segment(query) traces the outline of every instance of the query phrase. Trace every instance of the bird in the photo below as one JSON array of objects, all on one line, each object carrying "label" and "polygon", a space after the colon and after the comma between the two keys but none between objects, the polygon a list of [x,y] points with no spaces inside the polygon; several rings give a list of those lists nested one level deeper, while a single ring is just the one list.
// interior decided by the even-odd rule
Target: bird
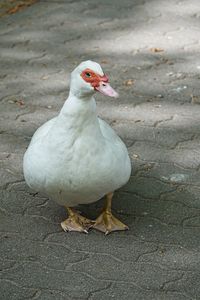
[{"label": "bird", "polygon": [[[89,228],[93,228],[107,234],[113,231],[127,230],[128,226],[123,223],[113,215],[111,206],[114,192],[128,182],[131,172],[131,164],[127,149],[124,143],[108,123],[98,117],[96,109],[96,103],[94,95],[97,91],[106,96],[117,98],[118,94],[110,85],[108,76],[104,72],[99,64],[90,60],[81,62],[71,73],[69,95],[63,106],[57,116],[49,120],[36,130],[24,155],[23,162],[24,179],[30,188],[45,195],[59,204],[65,207],[68,215],[67,219],[61,222],[62,229],[67,232],[74,231],[88,233]],[[102,211],[96,220],[91,220],[84,216],[75,208],[80,204],[87,204],[95,202],[104,197],[105,197],[105,205]]]}]

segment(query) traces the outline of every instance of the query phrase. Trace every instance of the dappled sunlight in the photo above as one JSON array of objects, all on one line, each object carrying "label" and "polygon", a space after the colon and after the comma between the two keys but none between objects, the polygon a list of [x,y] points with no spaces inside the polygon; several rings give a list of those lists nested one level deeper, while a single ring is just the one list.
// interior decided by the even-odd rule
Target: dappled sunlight
[{"label": "dappled sunlight", "polygon": [[[1,18],[0,107],[0,181],[1,199],[0,203],[1,225],[0,231],[2,260],[0,266],[2,273],[3,298],[11,299],[10,289],[16,299],[108,299],[197,299],[199,295],[199,259],[200,241],[199,237],[200,219],[200,94],[199,89],[200,67],[199,43],[200,39],[200,23],[199,0],[133,0],[114,1],[97,0],[41,0],[20,12]],[[113,213],[130,227],[129,232],[117,232],[106,237],[92,229],[88,235],[61,232],[59,224],[66,216],[65,210],[49,199],[31,191],[25,184],[22,168],[23,155],[35,131],[45,122],[58,115],[69,93],[71,72],[80,62],[89,59],[101,64],[103,71],[109,78],[110,84],[120,95],[116,100],[96,92],[97,112],[117,133],[126,145],[131,159],[132,171],[129,182],[114,194]],[[94,203],[77,207],[84,215],[93,219],[98,216],[103,206],[104,198]]]},{"label": "dappled sunlight", "polygon": [[15,61],[25,61],[29,60],[33,58],[41,57],[41,54],[38,53],[34,51],[27,51],[23,50],[17,51],[13,48],[13,49],[8,48],[2,49],[1,47],[1,56],[4,60],[4,61],[8,60],[9,62],[12,58],[12,62]]}]

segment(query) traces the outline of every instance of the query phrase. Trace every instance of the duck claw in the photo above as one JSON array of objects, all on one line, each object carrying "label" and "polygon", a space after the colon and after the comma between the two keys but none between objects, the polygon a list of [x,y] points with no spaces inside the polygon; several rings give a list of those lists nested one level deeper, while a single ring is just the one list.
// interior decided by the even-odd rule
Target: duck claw
[{"label": "duck claw", "polygon": [[69,232],[73,231],[86,233],[87,235],[89,229],[93,226],[94,223],[95,222],[82,216],[77,213],[74,212],[74,214],[69,216],[65,221],[61,222],[61,226],[62,228],[65,232]]},{"label": "duck claw", "polygon": [[104,210],[96,220],[94,225],[93,228],[104,233],[107,235],[112,232],[114,231],[118,231],[127,230],[129,229],[127,225],[124,224],[119,220],[115,217],[113,216],[111,212]]}]

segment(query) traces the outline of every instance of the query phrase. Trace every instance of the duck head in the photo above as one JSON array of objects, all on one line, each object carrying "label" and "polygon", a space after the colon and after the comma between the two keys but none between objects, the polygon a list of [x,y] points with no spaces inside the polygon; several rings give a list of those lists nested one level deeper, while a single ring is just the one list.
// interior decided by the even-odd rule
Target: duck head
[{"label": "duck head", "polygon": [[90,97],[97,91],[103,94],[104,95],[112,97],[118,97],[118,93],[110,86],[108,77],[103,73],[101,66],[97,63],[89,60],[83,62],[78,66],[75,69],[72,73],[71,76],[70,92],[74,95],[78,96],[79,97]]}]

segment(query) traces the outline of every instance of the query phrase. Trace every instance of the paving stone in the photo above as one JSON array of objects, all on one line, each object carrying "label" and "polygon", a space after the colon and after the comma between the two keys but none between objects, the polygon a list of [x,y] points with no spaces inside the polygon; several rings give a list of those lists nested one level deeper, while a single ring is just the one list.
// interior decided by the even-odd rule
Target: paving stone
[{"label": "paving stone", "polygon": [[131,299],[146,300],[150,299],[151,300],[172,300],[177,299],[184,300],[188,299],[188,296],[181,293],[175,292],[157,291],[143,290],[133,284],[127,283],[123,283],[119,282],[117,283],[113,283],[111,287],[102,291],[98,291],[93,293],[91,293],[91,299],[93,300],[97,299],[101,300],[106,299],[110,300],[111,299],[117,299],[115,298],[127,300]]},{"label": "paving stone", "polygon": [[[160,221],[162,224],[177,225],[191,226],[188,224],[193,224],[193,222],[198,226],[200,225],[198,217],[199,213],[198,213],[196,208],[192,207],[193,206],[189,207],[177,197],[170,197],[171,193],[168,193],[166,197],[162,196],[160,200],[152,199],[147,199],[137,195],[128,194],[123,192],[121,192],[114,198],[113,207],[116,213],[123,217],[124,216],[134,216],[135,218],[143,216],[151,217],[156,219]],[[180,195],[176,192],[174,192],[175,195]],[[172,213],[176,210],[176,214]]]},{"label": "paving stone", "polygon": [[[157,266],[151,266],[151,269],[149,271],[149,264],[142,263],[126,262],[115,262],[112,258],[102,255],[101,257],[96,255],[92,255],[91,257],[84,262],[80,262],[80,264],[68,268],[79,273],[81,269],[84,268],[86,274],[93,276],[97,279],[101,280],[104,279],[112,281],[119,281],[136,284],[135,285],[148,290],[149,285],[153,289],[158,289],[162,286],[165,281],[174,280],[181,277],[182,273],[181,271],[172,271],[167,270],[162,267],[161,269]],[[159,273],[159,278],[156,277],[158,271]],[[101,272],[96,272],[96,270],[101,270]]]},{"label": "paving stone", "polygon": [[6,232],[15,233],[20,233],[23,238],[29,238],[35,240],[42,240],[47,234],[51,232],[55,232],[59,231],[58,227],[54,224],[45,219],[46,218],[35,216],[23,216],[16,214],[11,214],[0,210],[1,220],[0,227],[0,231],[3,232],[8,233]]},{"label": "paving stone", "polygon": [[[199,39],[199,0],[185,1],[142,1],[136,0],[114,1],[44,0],[11,15],[6,15],[0,19],[1,48],[0,77],[0,216],[0,281],[0,293],[4,300],[17,299],[98,300],[103,299],[182,300],[199,298],[200,204],[200,156],[199,147],[200,107],[199,86],[200,70]],[[126,143],[132,162],[132,175],[128,184],[115,193],[112,212],[130,227],[129,231],[113,233],[107,236],[93,230],[88,235],[61,232],[60,222],[66,218],[66,210],[45,197],[30,190],[24,181],[22,167],[23,155],[35,130],[46,121],[58,114],[69,92],[70,74],[77,64],[88,59],[100,62],[112,85],[119,93],[119,99],[110,99],[96,94],[98,114],[112,126]],[[77,207],[83,214],[94,219],[102,210],[104,199],[96,203]],[[2,0],[0,11],[6,1]]]},{"label": "paving stone", "polygon": [[[11,260],[11,259],[19,262],[26,261],[35,261],[48,266],[53,269],[64,270],[68,264],[72,265],[71,264],[79,262],[85,259],[89,256],[84,253],[79,252],[71,251],[69,247],[62,245],[57,246],[57,245],[32,241],[28,239],[23,239],[18,236],[16,237],[10,234],[6,234],[6,238],[1,239],[0,251],[1,255],[1,259]],[[25,251],[21,251],[22,248]],[[15,246],[13,249],[13,244]]]},{"label": "paving stone", "polygon": [[200,252],[198,251],[192,251],[185,248],[181,246],[174,247],[173,250],[170,246],[160,245],[157,251],[153,253],[149,254],[148,253],[140,257],[140,261],[147,262],[152,262],[166,266],[168,266],[168,268],[174,269],[178,269],[184,271],[193,271],[198,272],[200,263]]},{"label": "paving stone", "polygon": [[[9,260],[5,259],[4,260],[0,260],[0,270],[3,271],[1,270],[12,268],[16,263],[17,262],[12,259],[11,260],[7,259]],[[7,238],[7,235],[4,235],[4,238]]]},{"label": "paving stone", "polygon": [[138,177],[131,177],[128,183],[124,189],[126,192],[138,194],[144,197],[144,198],[153,199],[158,199],[162,193],[170,192],[176,189],[174,185],[165,183],[154,178]]},{"label": "paving stone", "polygon": [[45,241],[55,244],[60,245],[71,245],[73,240],[72,250],[79,252],[97,254],[102,257],[106,256],[116,262],[121,262],[137,261],[140,255],[153,252],[157,250],[157,245],[143,242],[138,240],[133,237],[125,244],[126,236],[123,232],[119,237],[115,232],[110,236],[109,240],[104,236],[98,233],[96,234],[91,232],[87,236],[83,235],[78,236],[72,233],[71,235],[56,234],[52,234],[48,235]]},{"label": "paving stone", "polygon": [[90,276],[83,272],[68,271],[58,270],[47,268],[40,263],[36,262],[29,262],[31,261],[23,263],[11,271],[7,270],[2,272],[1,276],[5,276],[9,280],[13,280],[16,284],[25,286],[29,288],[33,288],[37,286],[40,289],[49,289],[79,293],[79,297],[85,294],[86,295],[91,292],[98,288],[101,289],[105,288],[109,284],[104,280],[100,281]]},{"label": "paving stone", "polygon": [[0,280],[1,286],[1,295],[2,299],[18,300],[27,299],[32,299],[35,295],[37,291],[36,289],[29,289],[22,287],[19,286],[10,280],[2,279],[4,280]]},{"label": "paving stone", "polygon": [[194,208],[196,209],[196,213],[198,216],[200,207],[199,198],[199,187],[189,185],[185,186],[183,185],[179,188],[178,188],[176,192],[171,192],[173,193],[163,195],[162,198],[166,201],[176,201],[185,205],[186,207],[190,208]]},{"label": "paving stone", "polygon": [[55,300],[53,299],[60,300],[84,300],[88,299],[88,296],[82,296],[75,293],[65,292],[61,291],[63,292],[47,289],[49,290],[45,290],[43,289],[38,292],[37,297],[36,299],[43,300]]},{"label": "paving stone", "polygon": [[[190,150],[191,149],[176,149],[170,150],[172,149],[160,149],[160,151],[156,146],[151,143],[145,142],[139,142],[137,141],[133,146],[129,148],[129,152],[132,157],[136,155],[142,160],[146,162],[156,162],[156,161],[160,163],[173,163],[179,166],[183,169],[198,169],[199,165],[200,165],[200,156],[199,152],[194,149]],[[159,150],[155,151],[157,149]]]},{"label": "paving stone", "polygon": [[189,272],[182,278],[184,279],[176,283],[174,282],[167,283],[166,288],[168,290],[178,291],[178,293],[181,289],[181,291],[185,291],[186,294],[187,292],[188,298],[198,299],[200,291],[199,290],[199,283],[198,285],[199,279],[199,272]]},{"label": "paving stone", "polygon": [[142,217],[133,225],[135,235],[144,241],[148,241],[165,244],[172,245],[178,245],[184,247],[188,249],[197,250],[199,251],[200,243],[198,232],[200,227],[186,227],[171,225],[164,224],[159,220],[155,218]]}]

